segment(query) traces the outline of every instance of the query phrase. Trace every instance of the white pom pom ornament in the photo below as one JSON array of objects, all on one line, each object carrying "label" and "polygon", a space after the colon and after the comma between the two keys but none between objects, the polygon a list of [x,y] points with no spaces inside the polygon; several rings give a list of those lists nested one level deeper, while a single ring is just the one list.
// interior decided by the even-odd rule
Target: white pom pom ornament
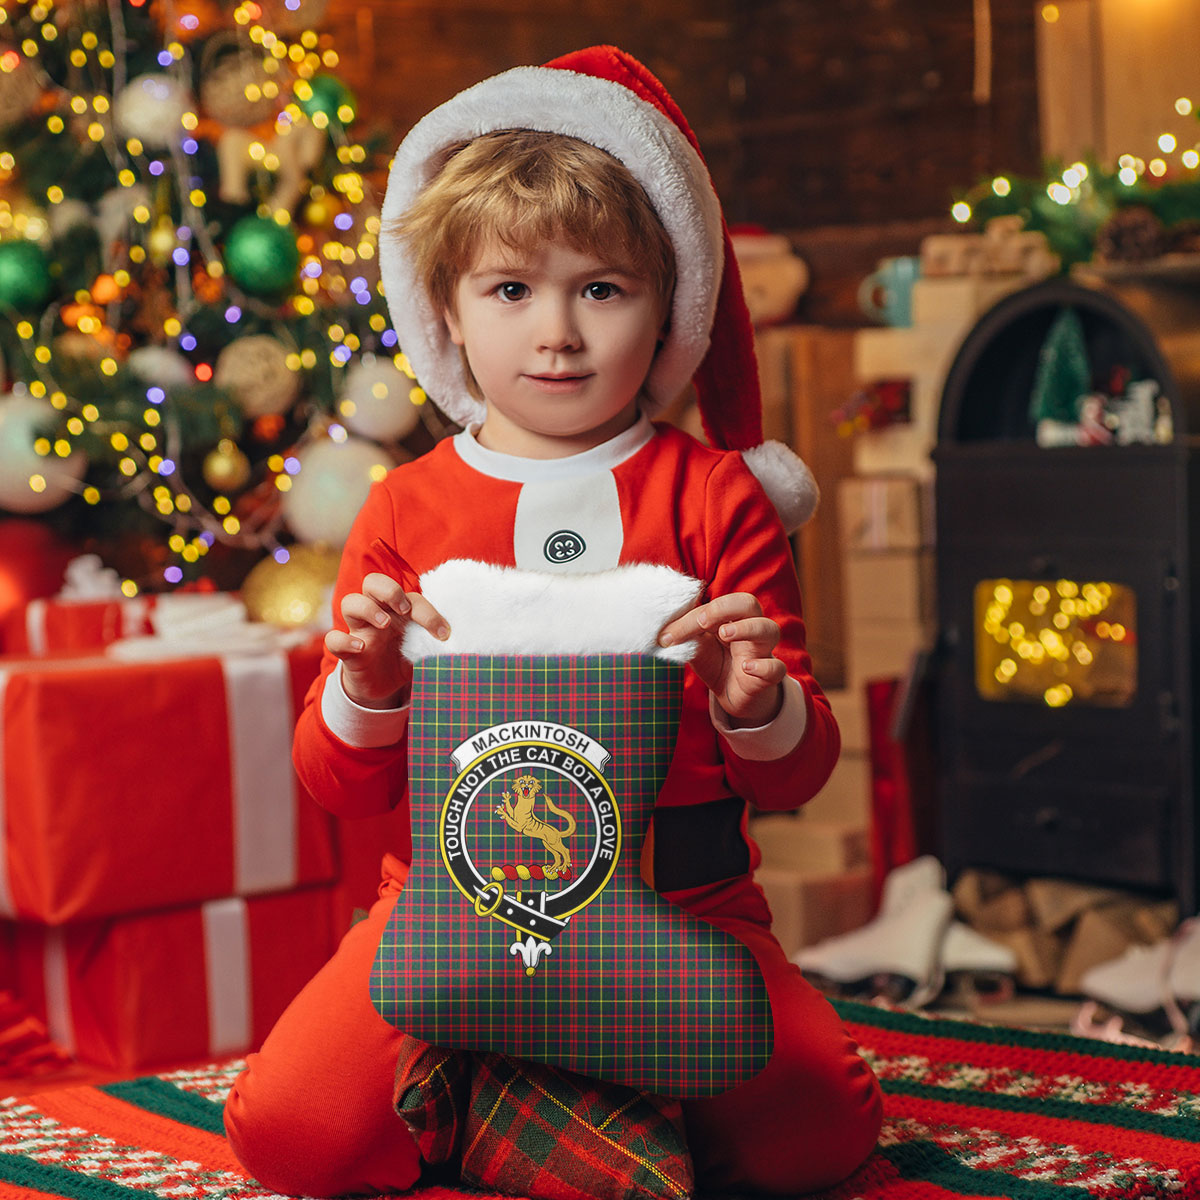
[{"label": "white pom pom ornament", "polygon": [[44,456],[37,453],[35,443],[55,421],[55,411],[48,401],[31,396],[23,387],[5,396],[0,396],[0,508],[12,513],[41,513],[57,507],[73,493],[86,468],[86,457],[78,450],[65,458],[52,454]]},{"label": "white pom pom ornament", "polygon": [[338,409],[341,420],[352,432],[373,440],[385,442],[400,440],[412,432],[420,420],[419,410],[409,397],[415,385],[412,379],[396,367],[392,358],[367,354],[348,369]]},{"label": "white pom pom ornament", "polygon": [[166,74],[152,73],[136,77],[119,92],[113,101],[113,120],[117,131],[126,138],[138,138],[147,148],[160,149],[175,145],[182,137],[182,117],[194,104],[184,84]]},{"label": "white pom pom ornament", "polygon": [[337,547],[345,543],[354,520],[370,489],[395,464],[382,448],[364,439],[349,437],[342,441],[324,439],[313,443],[298,453],[300,470],[293,478],[292,487],[283,495],[282,512],[288,526],[300,541],[311,544],[321,543]]},{"label": "white pom pom ornament", "polygon": [[177,351],[167,347],[148,345],[132,350],[127,359],[128,367],[143,383],[168,388],[181,388],[195,384],[194,370],[187,358]]}]

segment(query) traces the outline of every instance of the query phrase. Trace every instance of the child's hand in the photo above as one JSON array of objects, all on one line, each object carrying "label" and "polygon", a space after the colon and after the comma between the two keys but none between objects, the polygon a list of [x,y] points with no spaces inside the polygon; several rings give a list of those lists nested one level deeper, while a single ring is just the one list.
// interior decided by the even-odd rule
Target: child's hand
[{"label": "child's hand", "polygon": [[771,721],[781,709],[783,696],[782,683],[786,675],[786,665],[772,654],[782,635],[777,623],[764,615],[756,598],[748,593],[731,593],[698,606],[664,626],[658,641],[665,646],[689,640],[699,643],[691,665],[735,726],[757,726]]},{"label": "child's hand", "polygon": [[371,573],[364,577],[361,592],[346,593],[341,604],[341,613],[349,631],[334,629],[325,634],[325,647],[342,662],[342,681],[347,697],[363,707],[381,709],[396,707],[401,703],[411,681],[411,665],[400,654],[400,641],[405,627],[411,620],[442,640],[450,633],[445,620],[419,592],[406,593],[400,583],[385,574]]}]

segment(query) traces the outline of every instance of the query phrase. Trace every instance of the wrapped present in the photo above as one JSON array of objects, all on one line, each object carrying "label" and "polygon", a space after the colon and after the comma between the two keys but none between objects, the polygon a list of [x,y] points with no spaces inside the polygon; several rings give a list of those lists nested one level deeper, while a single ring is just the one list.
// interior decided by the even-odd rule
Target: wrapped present
[{"label": "wrapped present", "polygon": [[150,633],[154,596],[140,596],[128,599],[65,600],[52,597],[33,600],[11,616],[7,626],[4,648],[11,653],[43,654],[48,652],[95,650],[123,638]]},{"label": "wrapped present", "polygon": [[328,959],[335,944],[328,887],[317,887],[249,899],[227,898],[194,906],[51,928],[23,921],[15,925],[15,964],[19,993],[33,1014],[45,1020],[52,1039],[85,1062],[125,1072],[153,1065],[179,1064],[244,1053],[260,1043],[292,998]]},{"label": "wrapped present", "polygon": [[310,643],[290,651],[143,662],[94,657],[0,658],[0,809],[5,837],[0,860],[0,914],[52,924],[201,902],[229,895],[255,895],[332,881],[338,870],[332,818],[312,800],[295,778],[290,755],[294,717],[319,666],[320,644]]}]

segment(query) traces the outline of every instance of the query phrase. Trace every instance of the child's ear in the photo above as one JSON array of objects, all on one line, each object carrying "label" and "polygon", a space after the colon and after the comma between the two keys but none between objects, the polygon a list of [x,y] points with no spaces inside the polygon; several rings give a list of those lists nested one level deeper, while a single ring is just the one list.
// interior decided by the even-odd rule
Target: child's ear
[{"label": "child's ear", "polygon": [[442,314],[446,326],[451,339],[452,343],[460,346],[464,345],[464,339],[459,324],[455,315],[450,309],[445,309]]}]

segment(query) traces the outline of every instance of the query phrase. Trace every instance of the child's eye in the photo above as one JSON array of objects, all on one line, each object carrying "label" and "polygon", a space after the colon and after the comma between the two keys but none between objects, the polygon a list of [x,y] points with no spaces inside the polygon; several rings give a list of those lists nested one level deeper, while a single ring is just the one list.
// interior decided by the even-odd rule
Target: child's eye
[{"label": "child's eye", "polygon": [[506,301],[516,301],[522,299],[526,296],[528,290],[526,285],[522,283],[514,281],[508,281],[499,285],[497,292],[500,298]]},{"label": "child's eye", "polygon": [[617,285],[609,282],[590,282],[585,289],[585,293],[588,298],[600,301],[610,299],[617,295],[619,291]]}]

